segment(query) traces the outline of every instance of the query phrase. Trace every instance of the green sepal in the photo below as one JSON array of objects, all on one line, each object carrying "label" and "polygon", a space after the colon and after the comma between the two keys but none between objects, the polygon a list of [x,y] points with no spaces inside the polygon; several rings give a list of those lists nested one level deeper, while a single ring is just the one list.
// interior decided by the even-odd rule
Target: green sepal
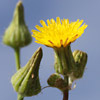
[{"label": "green sepal", "polygon": [[75,67],[75,63],[72,53],[70,46],[69,44],[67,47],[54,48],[55,54],[55,62],[54,67],[56,72],[60,74],[68,76],[71,72],[72,74],[72,72]]},{"label": "green sepal", "polygon": [[30,96],[37,95],[41,90],[40,82],[39,77],[39,67],[42,56],[42,49],[40,48],[38,49],[37,49],[35,53],[34,53],[32,57],[24,67],[20,69],[12,76],[11,81],[11,82],[13,86],[14,90],[20,94],[25,97],[26,96]]},{"label": "green sepal", "polygon": [[12,47],[13,48],[20,48],[25,46],[31,43],[32,39],[31,35],[25,23],[24,18],[24,8],[21,1],[19,1],[16,6],[14,13],[13,19],[12,19],[11,23],[6,30],[4,35],[3,38],[3,42],[4,44]]}]

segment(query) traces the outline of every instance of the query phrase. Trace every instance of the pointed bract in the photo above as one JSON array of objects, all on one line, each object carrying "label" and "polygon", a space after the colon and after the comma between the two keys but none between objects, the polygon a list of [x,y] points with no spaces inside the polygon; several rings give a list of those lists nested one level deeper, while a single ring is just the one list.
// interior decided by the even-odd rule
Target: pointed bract
[{"label": "pointed bract", "polygon": [[33,55],[32,57],[24,67],[19,70],[12,76],[11,81],[11,82],[13,86],[14,90],[23,96],[30,96],[37,95],[41,90],[41,88],[39,78],[39,67],[42,57],[42,48],[39,48]]}]

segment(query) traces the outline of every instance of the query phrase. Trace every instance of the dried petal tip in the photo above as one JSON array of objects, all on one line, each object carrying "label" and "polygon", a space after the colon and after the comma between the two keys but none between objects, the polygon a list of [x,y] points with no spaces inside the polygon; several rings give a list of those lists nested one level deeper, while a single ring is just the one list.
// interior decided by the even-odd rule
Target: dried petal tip
[{"label": "dried petal tip", "polygon": [[22,1],[20,0],[19,1],[17,4],[18,6],[22,5]]},{"label": "dried petal tip", "polygon": [[3,38],[3,43],[7,45],[12,47],[13,48],[20,48],[25,46],[31,43],[32,39],[31,35],[25,23],[24,18],[24,8],[21,1],[19,1],[16,6],[14,13],[13,19],[11,23],[6,30],[4,35]]},{"label": "dried petal tip", "polygon": [[41,89],[39,77],[38,73],[39,75],[39,67],[42,56],[42,48],[40,47],[33,55],[26,65],[22,68],[16,73],[12,76],[11,81],[11,82],[13,86],[14,90],[20,94],[25,97],[25,96],[29,96],[38,95],[36,94],[40,93]]}]

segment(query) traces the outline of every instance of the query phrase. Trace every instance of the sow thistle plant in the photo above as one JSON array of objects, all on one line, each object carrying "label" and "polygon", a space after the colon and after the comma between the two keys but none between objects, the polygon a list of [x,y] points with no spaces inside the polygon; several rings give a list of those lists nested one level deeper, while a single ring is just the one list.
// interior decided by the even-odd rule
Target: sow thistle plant
[{"label": "sow thistle plant", "polygon": [[32,36],[36,39],[36,43],[42,44],[48,47],[53,48],[54,52],[55,61],[54,65],[55,73],[54,73],[48,78],[47,82],[50,88],[51,87],[58,88],[63,94],[63,100],[68,100],[69,90],[72,90],[72,85],[75,80],[82,78],[85,68],[87,61],[87,54],[84,52],[79,50],[75,50],[72,54],[71,47],[71,43],[73,42],[83,34],[85,29],[87,28],[87,25],[84,23],[83,25],[83,20],[78,20],[74,22],[69,22],[69,20],[67,19],[61,19],[58,17],[57,16],[56,21],[53,19],[49,20],[49,18],[45,23],[42,19],[40,22],[42,26],[36,25],[35,27],[37,28],[34,30],[32,30],[33,34],[31,37],[31,35],[25,23],[24,18],[24,9],[21,1],[19,1],[16,6],[16,10],[15,8],[13,19],[11,23],[6,30],[4,35],[3,38],[3,43],[13,48],[15,52],[16,67],[17,71],[12,77],[11,80],[12,85],[14,89],[18,94],[18,96],[17,100],[22,100],[25,98],[24,97],[37,95],[38,94],[42,91],[41,86],[39,78],[39,68],[43,53],[42,52],[42,48],[40,47],[38,48],[30,59],[24,67],[21,67],[20,64],[20,49],[25,46],[26,46],[31,43],[32,39]]},{"label": "sow thistle plant", "polygon": [[[57,16],[56,21],[53,19],[49,20],[48,18],[47,23],[47,25],[42,19],[40,22],[42,26],[43,27],[41,27],[37,25],[35,26],[37,30],[32,30],[33,34],[32,36],[35,37],[36,41],[34,42],[39,43],[45,45],[54,49],[55,55],[55,62],[54,66],[56,73],[57,74],[52,74],[47,81],[50,86],[55,87],[59,89],[63,92],[64,95],[63,100],[68,100],[68,92],[72,85],[73,81],[82,77],[84,72],[85,67],[87,60],[87,54],[84,52],[77,50],[72,53],[70,44],[73,42],[83,34],[85,29],[88,27],[86,26],[88,25],[84,24],[82,26],[83,20],[78,20],[74,22],[69,22],[69,20],[67,19],[62,19],[60,20],[59,16],[58,18]],[[63,75],[63,79],[62,79],[60,75]]]}]

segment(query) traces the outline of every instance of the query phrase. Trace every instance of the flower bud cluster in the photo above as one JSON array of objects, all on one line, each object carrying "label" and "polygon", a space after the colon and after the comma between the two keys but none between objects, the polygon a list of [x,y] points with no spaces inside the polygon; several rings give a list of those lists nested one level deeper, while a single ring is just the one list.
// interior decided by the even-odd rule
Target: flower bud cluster
[{"label": "flower bud cluster", "polygon": [[[79,50],[75,50],[72,54],[72,52],[69,44],[67,47],[55,48],[54,47],[55,55],[55,62],[54,66],[56,73],[57,73],[59,74],[54,74],[50,76],[48,80],[48,84],[53,87],[55,87],[63,91],[65,90],[63,89],[69,88],[70,90],[73,82],[74,81],[78,79],[83,77],[84,72],[87,61],[87,55],[86,53]],[[58,79],[59,81],[60,79],[60,82],[64,83],[60,85],[59,84]],[[62,79],[60,76],[61,74],[63,77]]]}]

